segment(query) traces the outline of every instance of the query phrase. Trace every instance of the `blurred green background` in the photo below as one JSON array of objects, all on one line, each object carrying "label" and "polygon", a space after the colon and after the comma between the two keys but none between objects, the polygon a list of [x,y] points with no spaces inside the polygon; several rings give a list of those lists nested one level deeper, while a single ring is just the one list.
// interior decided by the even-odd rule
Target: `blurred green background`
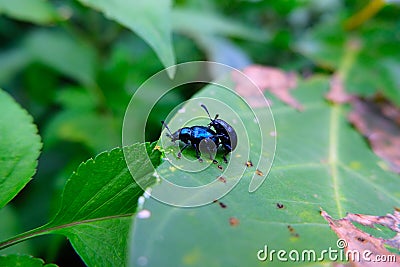
[{"label": "blurred green background", "polygon": [[[57,0],[49,1],[0,0],[0,87],[7,91],[32,115],[42,137],[44,145],[35,179],[12,201],[16,232],[31,229],[48,221],[58,204],[55,200],[69,175],[83,161],[101,152],[121,145],[121,129],[125,109],[133,93],[148,78],[165,67],[167,54],[154,47],[165,44],[148,45],[153,33],[149,32],[131,31],[124,22],[110,14],[106,16],[88,1]],[[340,68],[343,59],[353,52],[353,63],[345,84],[348,90],[363,95],[369,95],[381,91],[394,102],[399,104],[400,66],[400,8],[395,1],[282,0],[278,1],[235,0],[175,0],[170,8],[153,1],[153,12],[146,10],[125,10],[125,15],[134,22],[147,21],[162,26],[163,18],[172,24],[172,43],[177,63],[198,60],[209,60],[223,63],[239,68],[252,64],[268,65],[296,72],[305,78],[315,74],[330,75]],[[66,266],[83,264],[63,237],[44,237],[31,240],[24,245],[23,250],[51,262]],[[198,91],[201,86],[185,86],[167,98],[148,122],[147,141],[157,140],[161,129],[160,122],[171,109]]]}]

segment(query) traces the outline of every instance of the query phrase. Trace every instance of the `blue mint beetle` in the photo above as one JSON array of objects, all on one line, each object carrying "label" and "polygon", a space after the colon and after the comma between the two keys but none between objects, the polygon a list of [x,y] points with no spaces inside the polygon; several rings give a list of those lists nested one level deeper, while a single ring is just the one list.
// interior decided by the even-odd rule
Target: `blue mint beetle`
[{"label": "blue mint beetle", "polygon": [[215,164],[216,160],[212,158],[212,155],[215,154],[219,144],[219,139],[217,135],[213,130],[208,127],[203,126],[199,126],[185,127],[180,129],[173,133],[171,131],[164,121],[160,122],[165,126],[168,131],[167,136],[170,137],[172,142],[178,141],[182,141],[185,145],[181,148],[178,154],[178,158],[180,158],[182,151],[190,145],[192,145],[195,149],[196,154],[196,158],[201,162],[202,162],[200,150],[201,145],[206,147],[202,148],[203,152],[206,151],[209,153],[210,159],[212,159]]},{"label": "blue mint beetle", "polygon": [[230,125],[225,121],[221,119],[218,119],[219,115],[220,114],[216,114],[215,118],[213,120],[208,110],[205,105],[201,104],[201,106],[207,113],[211,121],[208,128],[213,127],[216,133],[220,140],[221,145],[223,146],[226,152],[223,156],[225,163],[227,163],[227,159],[226,156],[236,148],[237,144],[237,136],[236,132],[232,126]]}]

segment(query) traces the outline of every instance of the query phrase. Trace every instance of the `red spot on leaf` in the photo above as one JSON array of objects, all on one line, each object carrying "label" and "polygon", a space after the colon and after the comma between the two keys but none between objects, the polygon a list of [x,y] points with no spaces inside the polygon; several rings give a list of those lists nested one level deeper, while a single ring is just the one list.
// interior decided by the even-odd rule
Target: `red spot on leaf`
[{"label": "red spot on leaf", "polygon": [[220,176],[219,178],[218,176],[218,180],[221,182],[226,183],[227,181],[225,177]]},{"label": "red spot on leaf", "polygon": [[235,217],[230,217],[229,220],[230,225],[234,227],[239,225],[240,222],[239,219],[238,219]]}]

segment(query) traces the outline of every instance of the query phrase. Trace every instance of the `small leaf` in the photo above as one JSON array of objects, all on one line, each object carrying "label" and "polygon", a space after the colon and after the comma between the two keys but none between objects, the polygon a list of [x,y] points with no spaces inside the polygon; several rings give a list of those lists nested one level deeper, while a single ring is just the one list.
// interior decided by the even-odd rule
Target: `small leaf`
[{"label": "small leaf", "polygon": [[20,190],[28,183],[35,172],[38,158],[41,146],[40,138],[37,133],[37,128],[32,122],[32,117],[24,110],[6,93],[0,89],[0,209],[4,206],[17,195]]},{"label": "small leaf", "polygon": [[4,256],[0,256],[0,266],[19,266],[40,267],[57,267],[57,265],[55,264],[45,264],[45,263],[42,259],[36,258],[31,257],[33,256],[25,255],[6,255]]},{"label": "small leaf", "polygon": [[104,13],[106,17],[114,20],[138,34],[142,38],[152,47],[165,67],[168,67],[175,64],[175,56],[173,50],[171,36],[171,20],[170,18],[171,0],[138,0],[134,1],[128,0],[116,0],[112,1],[104,0],[78,0],[86,5],[98,10]]},{"label": "small leaf", "polygon": [[47,24],[53,22],[57,18],[55,10],[47,0],[0,0],[0,16],[2,13],[13,18],[34,23],[41,24]]}]

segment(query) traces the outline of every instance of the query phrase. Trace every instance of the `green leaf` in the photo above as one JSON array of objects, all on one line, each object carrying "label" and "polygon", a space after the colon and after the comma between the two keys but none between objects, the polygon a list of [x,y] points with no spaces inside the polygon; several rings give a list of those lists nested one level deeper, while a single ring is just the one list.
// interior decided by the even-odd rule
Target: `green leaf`
[{"label": "green leaf", "polygon": [[24,110],[6,93],[0,89],[0,209],[4,206],[17,195],[20,190],[28,183],[35,172],[38,158],[41,146],[40,138],[37,133],[37,128],[32,122],[32,117]]},{"label": "green leaf", "polygon": [[345,86],[346,90],[364,96],[370,96],[380,91],[387,97],[398,105],[400,105],[400,92],[399,88],[400,80],[396,74],[400,68],[400,53],[398,47],[398,41],[393,32],[398,31],[399,26],[393,23],[382,24],[378,23],[364,27],[362,31],[350,34],[344,31],[343,27],[337,22],[322,23],[308,32],[296,43],[296,49],[301,53],[309,58],[318,65],[328,69],[336,71],[343,76]]},{"label": "green leaf", "polygon": [[194,38],[203,35],[215,35],[235,37],[257,41],[263,41],[268,40],[270,36],[265,32],[237,22],[233,20],[209,12],[190,9],[175,8],[172,13],[174,30],[188,34]]},{"label": "green leaf", "polygon": [[125,266],[127,261],[127,239],[132,223],[132,216],[115,218],[79,224],[72,227],[59,230],[57,233],[67,236],[75,250],[82,258],[87,266]]},{"label": "green leaf", "polygon": [[[136,184],[127,167],[122,149],[115,149],[108,153],[102,153],[94,159],[83,163],[67,182],[63,193],[61,206],[56,216],[45,228],[55,229],[51,232],[63,234],[69,238],[76,251],[89,266],[123,266],[126,261],[127,234],[131,223],[131,217],[136,211],[138,198],[143,194],[143,190]],[[155,144],[136,144],[130,147],[125,148],[125,154],[130,155],[127,163],[137,169],[136,178],[151,177],[154,171],[153,164],[157,165],[160,161],[160,152],[153,149]],[[147,159],[149,153],[152,165]]]},{"label": "green leaf", "polygon": [[25,44],[27,49],[34,59],[53,68],[61,73],[86,85],[93,85],[95,78],[95,74],[97,61],[95,49],[88,44],[80,40],[61,31],[38,30],[33,32],[28,36]]},{"label": "green leaf", "polygon": [[167,67],[175,64],[175,57],[172,45],[171,34],[171,20],[170,16],[171,2],[170,0],[138,0],[134,1],[126,0],[116,0],[112,1],[104,0],[78,0],[81,2],[104,13],[107,18],[114,20],[138,34],[142,38],[152,47],[164,66]]},{"label": "green leaf", "polygon": [[[233,190],[220,200],[226,207],[222,208],[216,203],[197,208],[185,209],[172,207],[150,199],[145,202],[144,209],[151,211],[151,219],[136,219],[131,252],[131,263],[147,262],[147,266],[263,266],[268,263],[274,266],[284,265],[286,262],[279,262],[276,255],[273,262],[261,262],[257,259],[257,252],[267,244],[269,251],[284,249],[288,252],[293,249],[300,251],[312,248],[318,253],[325,249],[337,249],[336,242],[337,238],[319,213],[321,207],[331,213],[333,217],[343,217],[347,212],[382,215],[391,211],[393,206],[400,206],[399,176],[381,169],[381,161],[370,149],[364,140],[347,122],[347,107],[329,104],[323,97],[329,87],[329,78],[321,77],[301,81],[296,90],[291,91],[305,108],[304,112],[299,112],[271,97],[277,133],[277,149],[273,166],[267,178],[261,187],[253,193],[248,193],[248,182],[255,171],[255,167],[248,167],[241,181]],[[193,186],[215,178],[214,170],[198,173],[184,173],[172,170],[166,161],[156,169],[167,180],[179,181],[191,179]],[[211,86],[194,96],[212,97],[225,102],[228,98],[223,89],[218,94]],[[192,114],[178,113],[169,124],[186,121]],[[259,146],[259,140],[252,138],[250,132],[250,146]],[[316,262],[297,262],[302,266],[315,266]],[[234,116],[226,113],[222,118],[228,121]],[[234,110],[240,113],[246,112],[240,108]],[[154,192],[158,185],[152,187]],[[232,164],[237,163],[230,159]],[[229,181],[230,177],[224,177]]]},{"label": "green leaf", "polygon": [[31,257],[33,256],[25,255],[6,255],[4,256],[0,256],[0,266],[19,266],[40,267],[57,267],[57,265],[55,264],[45,264],[45,263],[42,259],[36,258]]},{"label": "green leaf", "polygon": [[5,0],[0,0],[0,15],[4,14],[13,18],[34,23],[39,24],[47,24],[52,22],[56,20],[57,16],[55,11],[51,4],[46,0],[11,0],[13,1]]},{"label": "green leaf", "polygon": [[126,164],[137,170],[134,175],[137,179],[148,179],[150,185],[155,182],[156,178],[152,176],[154,171],[153,163],[156,166],[160,164],[161,153],[154,149],[155,144],[137,144],[124,148],[124,152],[119,148],[99,154],[96,158],[81,164],[77,170],[66,183],[58,212],[48,224],[0,243],[0,249],[31,237],[46,234],[63,234],[71,241],[72,245],[87,265],[92,266],[125,266],[127,253],[126,249],[128,233],[132,218],[136,211],[139,197],[143,194],[143,190],[137,185]]}]

